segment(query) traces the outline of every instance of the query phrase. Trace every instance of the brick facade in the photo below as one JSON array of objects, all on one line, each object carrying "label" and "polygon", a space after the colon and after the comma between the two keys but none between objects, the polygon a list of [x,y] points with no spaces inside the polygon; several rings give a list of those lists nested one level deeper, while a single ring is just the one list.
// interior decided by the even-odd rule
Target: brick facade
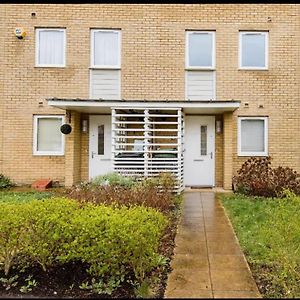
[{"label": "brick facade", "polygon": [[[32,151],[33,129],[33,114],[65,114],[65,111],[49,107],[44,99],[53,97],[66,98],[89,98],[90,28],[122,29],[122,44],[121,95],[123,99],[130,100],[146,99],[151,100],[183,100],[185,96],[185,30],[216,30],[216,90],[217,100],[241,100],[241,107],[231,115],[217,116],[223,119],[223,134],[216,136],[216,182],[218,186],[231,187],[231,177],[246,158],[237,156],[237,116],[269,116],[269,153],[273,158],[273,164],[293,167],[300,172],[300,107],[299,103],[300,89],[299,53],[300,39],[300,6],[295,4],[124,4],[5,4],[0,7],[1,28],[0,39],[2,47],[0,57],[2,67],[0,87],[0,171],[19,183],[29,183],[40,178],[50,178],[69,185],[76,181],[88,179],[88,134],[80,134],[80,119],[83,115],[72,113],[73,133],[66,137],[66,147],[65,156],[33,156]],[[35,27],[65,27],[67,32],[66,68],[45,68],[35,67]],[[247,71],[238,69],[238,30],[269,30],[269,69],[265,71]],[[24,40],[18,40],[14,34],[14,28],[20,26],[26,29],[27,35]]]}]

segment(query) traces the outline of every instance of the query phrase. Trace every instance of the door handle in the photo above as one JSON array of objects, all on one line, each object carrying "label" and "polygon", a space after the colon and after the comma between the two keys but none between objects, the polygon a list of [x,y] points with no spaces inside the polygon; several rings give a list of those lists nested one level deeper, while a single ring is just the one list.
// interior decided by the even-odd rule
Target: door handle
[{"label": "door handle", "polygon": [[92,151],[91,154],[91,158],[94,158],[94,155],[97,153]]},{"label": "door handle", "polygon": [[213,157],[213,152],[210,152],[211,160]]}]

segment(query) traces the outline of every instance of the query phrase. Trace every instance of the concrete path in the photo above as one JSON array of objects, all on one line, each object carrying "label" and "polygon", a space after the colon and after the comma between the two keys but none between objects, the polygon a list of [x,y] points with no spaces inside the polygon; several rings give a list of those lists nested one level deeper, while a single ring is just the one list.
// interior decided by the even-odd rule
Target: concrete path
[{"label": "concrete path", "polygon": [[246,260],[241,250],[237,239],[221,204],[216,200],[214,192],[206,192],[192,191],[190,192],[185,192],[183,213],[182,217],[175,240],[176,244],[174,251],[174,256],[171,265],[173,270],[169,276],[165,293],[165,298],[262,298],[254,281]]}]

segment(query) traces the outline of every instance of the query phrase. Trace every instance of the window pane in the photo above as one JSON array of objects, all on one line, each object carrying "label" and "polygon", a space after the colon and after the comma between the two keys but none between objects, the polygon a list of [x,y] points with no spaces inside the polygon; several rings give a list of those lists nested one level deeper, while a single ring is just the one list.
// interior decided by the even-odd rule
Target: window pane
[{"label": "window pane", "polygon": [[191,33],[187,36],[189,36],[189,66],[210,67],[212,66],[212,55],[213,39],[212,34],[206,33]]},{"label": "window pane", "polygon": [[52,30],[48,30],[46,31],[39,31],[39,64],[54,65],[63,65],[64,63],[64,32],[62,31]]},{"label": "window pane", "polygon": [[60,127],[62,124],[62,119],[58,118],[39,118],[38,120],[37,137],[37,150],[40,151],[61,151],[62,149],[62,134],[60,131]]},{"label": "window pane", "polygon": [[241,151],[244,152],[263,152],[265,151],[264,146],[264,120],[242,120],[241,123]]},{"label": "window pane", "polygon": [[242,34],[242,66],[245,67],[265,67],[265,35],[263,34]]},{"label": "window pane", "polygon": [[104,155],[104,125],[100,125],[99,127],[98,125],[98,155]]},{"label": "window pane", "polygon": [[201,126],[201,155],[207,155],[207,126]]},{"label": "window pane", "polygon": [[119,65],[119,54],[118,33],[116,32],[109,32],[98,31],[94,32],[94,65],[110,65],[114,66]]}]

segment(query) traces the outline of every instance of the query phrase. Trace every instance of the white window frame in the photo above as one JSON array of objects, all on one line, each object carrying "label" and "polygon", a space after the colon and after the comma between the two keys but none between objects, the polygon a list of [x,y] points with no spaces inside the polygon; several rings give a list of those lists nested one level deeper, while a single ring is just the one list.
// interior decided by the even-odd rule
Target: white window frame
[{"label": "white window frame", "polygon": [[[64,28],[37,28],[35,29],[36,37],[35,58],[35,66],[38,67],[59,67],[61,68],[66,67],[66,29]],[[64,51],[63,52],[63,64],[40,64],[39,61],[39,49],[40,45],[39,36],[39,32],[44,31],[51,31],[59,31],[64,33],[63,46]]]},{"label": "white window frame", "polygon": [[[91,29],[90,40],[91,49],[90,53],[90,68],[93,69],[121,69],[121,30],[103,29]],[[95,32],[109,32],[118,33],[118,43],[119,47],[118,64],[114,65],[95,65],[94,62],[94,40]]]},{"label": "white window frame", "polygon": [[[269,37],[269,32],[267,31],[239,31],[239,53],[238,57],[239,63],[239,69],[244,70],[268,70],[268,60],[269,60],[268,56],[269,50],[268,51]],[[246,66],[242,66],[242,54],[243,56],[242,49],[242,36],[248,34],[260,34],[265,36],[265,66],[263,67]]]},{"label": "white window frame", "polygon": [[[268,117],[238,117],[238,156],[268,156]],[[242,120],[263,120],[264,122],[264,147],[265,151],[261,152],[246,152],[242,151],[241,146],[241,124]]]},{"label": "white window frame", "polygon": [[[216,68],[216,53],[215,48],[216,50],[215,43],[216,40],[215,35],[215,31],[204,31],[199,30],[195,31],[186,31],[186,37],[185,59],[185,66],[186,70],[215,70]],[[211,34],[212,36],[212,44],[213,42],[212,49],[212,66],[190,66],[189,63],[189,35],[193,34],[195,33],[204,33]]]},{"label": "white window frame", "polygon": [[38,120],[41,119],[46,118],[50,118],[61,119],[63,125],[65,122],[65,116],[63,115],[34,115],[33,137],[33,155],[38,156],[63,156],[65,151],[65,137],[63,133],[62,136],[62,143],[61,150],[59,151],[38,151],[37,148],[37,138]]}]

